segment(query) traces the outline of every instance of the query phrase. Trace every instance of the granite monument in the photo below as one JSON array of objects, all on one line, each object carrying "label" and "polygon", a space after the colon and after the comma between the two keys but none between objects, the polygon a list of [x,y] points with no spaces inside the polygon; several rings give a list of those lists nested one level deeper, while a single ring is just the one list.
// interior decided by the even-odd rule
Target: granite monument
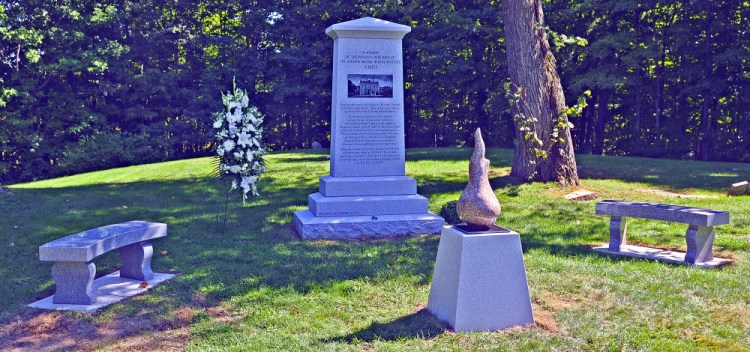
[{"label": "granite monument", "polygon": [[439,233],[445,220],[429,212],[427,199],[417,193],[416,180],[405,175],[404,107],[403,102],[404,94],[402,38],[411,31],[411,27],[373,18],[367,17],[332,25],[326,29],[326,34],[333,38],[333,65],[330,175],[320,178],[319,191],[308,197],[308,209],[296,212],[294,218],[296,230],[302,239],[348,239],[377,238],[430,233]]}]

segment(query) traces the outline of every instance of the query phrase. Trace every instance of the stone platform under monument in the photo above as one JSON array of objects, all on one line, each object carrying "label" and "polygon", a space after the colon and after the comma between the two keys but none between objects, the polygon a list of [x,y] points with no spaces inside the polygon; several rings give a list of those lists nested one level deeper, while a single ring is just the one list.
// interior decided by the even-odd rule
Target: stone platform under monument
[{"label": "stone platform under monument", "polygon": [[427,198],[417,194],[417,181],[405,175],[404,109],[403,103],[404,93],[402,38],[412,29],[407,26],[369,17],[336,24],[326,29],[326,34],[334,39],[333,68],[330,175],[320,178],[319,191],[308,196],[309,209],[294,213],[295,228],[302,239],[349,239],[376,238],[439,233],[444,223],[442,218],[429,212]]},{"label": "stone platform under monument", "polygon": [[320,178],[319,192],[309,195],[308,200],[309,209],[294,213],[295,228],[302,239],[345,239],[382,238],[430,233],[439,233],[444,223],[444,219],[428,211],[428,202],[426,198],[416,193],[416,180],[405,176],[391,177],[344,177],[338,178],[327,176]]}]

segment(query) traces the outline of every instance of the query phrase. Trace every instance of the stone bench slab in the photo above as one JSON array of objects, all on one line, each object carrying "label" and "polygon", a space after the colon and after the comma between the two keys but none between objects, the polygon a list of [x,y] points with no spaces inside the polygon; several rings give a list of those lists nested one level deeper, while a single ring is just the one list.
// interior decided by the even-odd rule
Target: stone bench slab
[{"label": "stone bench slab", "polygon": [[708,261],[694,263],[690,263],[685,260],[686,256],[686,252],[682,252],[632,245],[624,245],[618,250],[613,250],[609,248],[609,244],[597,247],[592,250],[602,253],[613,255],[644,259],[649,260],[653,260],[671,264],[686,265],[702,268],[716,268],[731,263],[731,260],[722,258],[714,258]]},{"label": "stone bench slab", "polygon": [[651,219],[684,223],[697,226],[715,226],[729,223],[730,212],[663,204],[623,201],[605,200],[596,204],[596,214],[607,215],[618,217],[627,217]]},{"label": "stone bench slab", "polygon": [[[681,256],[685,263],[690,265],[710,267],[710,264],[703,264],[715,261],[712,251],[715,234],[714,226],[729,223],[729,212],[664,204],[606,200],[596,204],[596,214],[610,215],[610,241],[606,251],[608,253],[672,262],[677,256]],[[627,246],[627,236],[628,218],[641,218],[685,223],[689,225],[685,235],[687,247],[687,252],[683,254],[678,252],[670,253],[666,256],[643,250],[639,247]]]},{"label": "stone bench slab", "polygon": [[97,290],[94,285],[94,280],[96,269],[93,259],[98,256],[115,249],[119,250],[122,265],[117,277],[122,279],[133,280],[140,282],[152,280],[155,274],[151,269],[151,261],[153,254],[153,248],[149,241],[158,238],[167,236],[167,224],[142,221],[131,221],[123,223],[105,226],[67,236],[39,246],[39,258],[43,261],[55,261],[51,271],[56,287],[56,291],[52,298],[52,304],[85,305],[95,305],[104,298],[97,297]]},{"label": "stone bench slab", "polygon": [[96,294],[97,300],[92,304],[79,304],[53,303],[53,295],[28,305],[30,307],[42,309],[92,312],[98,309],[132,296],[143,293],[161,283],[174,277],[176,275],[164,273],[155,273],[151,279],[146,281],[147,285],[142,285],[143,281],[126,279],[121,277],[118,271],[96,279],[93,282],[93,288]]},{"label": "stone bench slab", "polygon": [[94,258],[109,251],[129,245],[167,236],[167,225],[163,223],[140,221],[132,221],[123,223],[106,226],[70,235],[47,243],[39,247],[39,260],[44,261],[69,262],[89,262]]}]

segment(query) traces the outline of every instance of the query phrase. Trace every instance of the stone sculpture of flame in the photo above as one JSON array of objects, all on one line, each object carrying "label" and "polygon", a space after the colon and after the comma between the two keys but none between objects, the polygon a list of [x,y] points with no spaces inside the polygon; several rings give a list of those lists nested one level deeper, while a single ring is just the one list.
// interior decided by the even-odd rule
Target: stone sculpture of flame
[{"label": "stone sculpture of flame", "polygon": [[478,127],[475,133],[475,147],[469,163],[469,180],[468,184],[462,193],[457,203],[457,211],[461,220],[467,224],[469,228],[477,230],[487,230],[494,224],[501,212],[501,206],[490,185],[488,177],[489,165],[489,160],[485,158],[485,145],[482,138],[481,131]]}]

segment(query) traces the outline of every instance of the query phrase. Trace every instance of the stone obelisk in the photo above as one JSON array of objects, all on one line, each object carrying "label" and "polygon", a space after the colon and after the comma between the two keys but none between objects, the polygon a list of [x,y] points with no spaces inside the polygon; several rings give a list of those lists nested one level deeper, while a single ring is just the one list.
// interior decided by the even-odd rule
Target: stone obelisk
[{"label": "stone obelisk", "polygon": [[429,212],[427,198],[417,194],[416,180],[405,175],[404,110],[404,94],[402,38],[411,31],[411,27],[373,18],[366,18],[335,24],[326,29],[326,34],[333,38],[332,118],[330,175],[319,178],[319,192],[310,195],[308,199],[309,210],[295,212],[295,228],[302,239],[345,239],[378,238],[441,232],[444,222],[442,218]]}]

